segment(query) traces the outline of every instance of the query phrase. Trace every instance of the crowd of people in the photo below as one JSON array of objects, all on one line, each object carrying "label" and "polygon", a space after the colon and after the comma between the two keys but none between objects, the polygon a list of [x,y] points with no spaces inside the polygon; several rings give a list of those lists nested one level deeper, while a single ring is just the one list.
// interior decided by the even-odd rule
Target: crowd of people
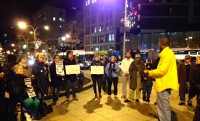
[{"label": "crowd of people", "polygon": [[[94,98],[102,98],[102,90],[108,94],[108,98],[111,98],[112,92],[112,85],[114,85],[114,98],[118,98],[118,79],[121,75],[122,89],[122,94],[121,98],[123,98],[125,102],[133,102],[131,101],[141,102],[141,98],[144,103],[150,104],[153,81],[155,81],[155,89],[157,96],[156,105],[157,103],[158,116],[160,121],[171,121],[171,115],[170,102],[169,98],[172,90],[179,90],[180,101],[179,105],[185,105],[186,97],[185,95],[188,94],[188,100],[187,102],[188,106],[193,106],[192,100],[196,95],[197,99],[197,107],[196,105],[194,120],[196,121],[200,120],[200,99],[199,95],[200,89],[200,56],[196,56],[196,63],[191,62],[191,57],[187,54],[184,61],[178,65],[173,51],[169,47],[169,39],[165,37],[160,40],[159,45],[160,49],[159,58],[153,63],[149,63],[142,59],[141,54],[136,54],[133,59],[130,52],[126,52],[124,60],[118,59],[114,56],[109,57],[106,53],[101,62],[99,54],[95,54],[91,66],[101,66],[105,69],[103,74],[91,74],[91,78],[93,83]],[[7,62],[0,69],[0,90],[1,106],[0,110],[1,116],[7,117],[7,120],[13,121],[17,119],[16,111],[17,109],[17,104],[20,103],[28,111],[25,114],[35,119],[40,119],[41,117],[40,105],[45,102],[45,98],[48,94],[48,88],[50,84],[53,88],[52,106],[58,104],[59,96],[61,88],[62,86],[66,91],[66,101],[70,101],[70,89],[72,89],[72,98],[74,101],[78,101],[76,93],[75,82],[77,79],[77,74],[66,74],[65,66],[70,65],[76,65],[77,63],[72,51],[68,51],[66,57],[63,61],[64,75],[58,75],[56,71],[56,64],[60,62],[61,60],[59,56],[55,55],[51,64],[49,65],[44,62],[45,58],[43,54],[38,54],[32,67],[28,66],[27,62],[27,58],[24,54],[17,57],[10,55],[7,58]]]}]

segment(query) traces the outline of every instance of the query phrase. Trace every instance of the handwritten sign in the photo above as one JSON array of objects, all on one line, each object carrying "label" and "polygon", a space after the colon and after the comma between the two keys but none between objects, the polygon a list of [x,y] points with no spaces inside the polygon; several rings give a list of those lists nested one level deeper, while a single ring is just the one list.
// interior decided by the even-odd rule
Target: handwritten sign
[{"label": "handwritten sign", "polygon": [[59,75],[64,76],[64,69],[63,62],[61,61],[57,63],[56,64],[56,74]]},{"label": "handwritten sign", "polygon": [[66,72],[67,75],[76,74],[80,74],[80,65],[67,65],[65,66]]},{"label": "handwritten sign", "polygon": [[91,74],[104,74],[104,67],[102,66],[91,66]]},{"label": "handwritten sign", "polygon": [[25,84],[27,87],[27,93],[30,99],[31,98],[36,97],[36,94],[34,90],[31,82],[31,78],[25,78],[24,80]]}]

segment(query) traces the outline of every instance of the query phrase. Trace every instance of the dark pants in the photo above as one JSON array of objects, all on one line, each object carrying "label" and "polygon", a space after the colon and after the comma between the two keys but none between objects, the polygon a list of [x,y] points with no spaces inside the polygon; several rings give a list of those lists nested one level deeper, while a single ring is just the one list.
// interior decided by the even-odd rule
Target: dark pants
[{"label": "dark pants", "polygon": [[103,75],[102,87],[104,92],[106,92],[107,86],[107,82],[108,78],[106,74]]},{"label": "dark pants", "polygon": [[190,95],[190,85],[188,81],[186,84],[187,85],[186,90],[186,91],[181,94],[180,93],[180,98],[181,102],[185,103],[185,94],[188,93],[188,103],[192,103],[191,99],[192,101],[192,97]]},{"label": "dark pants", "polygon": [[70,96],[70,89],[72,89],[72,92],[73,98],[76,98],[76,93],[75,84],[75,80],[67,80],[66,83],[66,98],[69,98]]},{"label": "dark pants", "polygon": [[118,77],[113,77],[112,79],[108,78],[108,95],[111,95],[111,88],[113,82],[114,88],[114,95],[117,95],[118,89],[117,87],[118,83]]},{"label": "dark pants", "polygon": [[58,100],[59,99],[60,87],[53,87],[53,101],[55,104]]},{"label": "dark pants", "polygon": [[197,101],[196,110],[194,116],[193,121],[200,121],[200,96],[197,97]]},{"label": "dark pants", "polygon": [[149,102],[150,101],[150,97],[152,89],[152,86],[143,86],[143,101],[148,101]]},{"label": "dark pants", "polygon": [[103,79],[99,76],[92,76],[93,85],[93,89],[95,94],[97,93],[97,91],[96,87],[98,86],[98,92],[101,93],[101,81]]}]

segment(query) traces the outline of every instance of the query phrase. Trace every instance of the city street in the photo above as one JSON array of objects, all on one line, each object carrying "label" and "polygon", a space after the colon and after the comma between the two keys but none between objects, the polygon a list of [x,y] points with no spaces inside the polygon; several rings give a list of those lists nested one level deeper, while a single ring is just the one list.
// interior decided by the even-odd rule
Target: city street
[{"label": "city street", "polygon": [[[44,121],[157,121],[157,112],[156,107],[154,103],[156,99],[156,94],[153,88],[152,92],[150,104],[143,104],[141,99],[140,103],[136,103],[135,101],[130,103],[125,103],[123,99],[121,98],[122,92],[121,94],[122,85],[121,81],[119,81],[118,88],[118,98],[115,99],[113,94],[112,98],[108,98],[107,94],[103,94],[101,99],[94,99],[93,89],[91,88],[88,89],[81,92],[77,94],[77,96],[79,100],[77,101],[72,101],[66,102],[64,96],[59,99],[60,104],[56,105],[53,109],[54,109],[53,113],[49,114],[41,120]],[[172,117],[172,121],[192,121],[194,113],[193,108],[186,106],[180,106],[178,105],[179,101],[178,91],[173,91],[170,100],[171,98]],[[89,78],[90,78],[89,71],[84,71],[85,75]],[[196,105],[196,102],[194,98],[193,100],[193,104]],[[51,99],[46,102],[51,103]],[[92,83],[91,81],[90,86]]]}]

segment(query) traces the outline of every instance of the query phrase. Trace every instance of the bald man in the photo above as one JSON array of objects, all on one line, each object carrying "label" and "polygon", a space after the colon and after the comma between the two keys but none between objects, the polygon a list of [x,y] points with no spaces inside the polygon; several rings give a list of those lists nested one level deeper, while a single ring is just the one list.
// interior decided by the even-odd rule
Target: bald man
[{"label": "bald man", "polygon": [[157,69],[151,70],[146,70],[143,72],[147,74],[151,77],[152,77],[156,79],[156,83],[157,101],[157,108],[160,121],[171,121],[171,113],[169,97],[171,93],[171,90],[178,90],[178,77],[177,72],[176,59],[174,53],[169,47],[169,39],[170,38],[164,37],[160,40],[159,45],[161,51],[159,55],[160,59],[158,64]]}]

